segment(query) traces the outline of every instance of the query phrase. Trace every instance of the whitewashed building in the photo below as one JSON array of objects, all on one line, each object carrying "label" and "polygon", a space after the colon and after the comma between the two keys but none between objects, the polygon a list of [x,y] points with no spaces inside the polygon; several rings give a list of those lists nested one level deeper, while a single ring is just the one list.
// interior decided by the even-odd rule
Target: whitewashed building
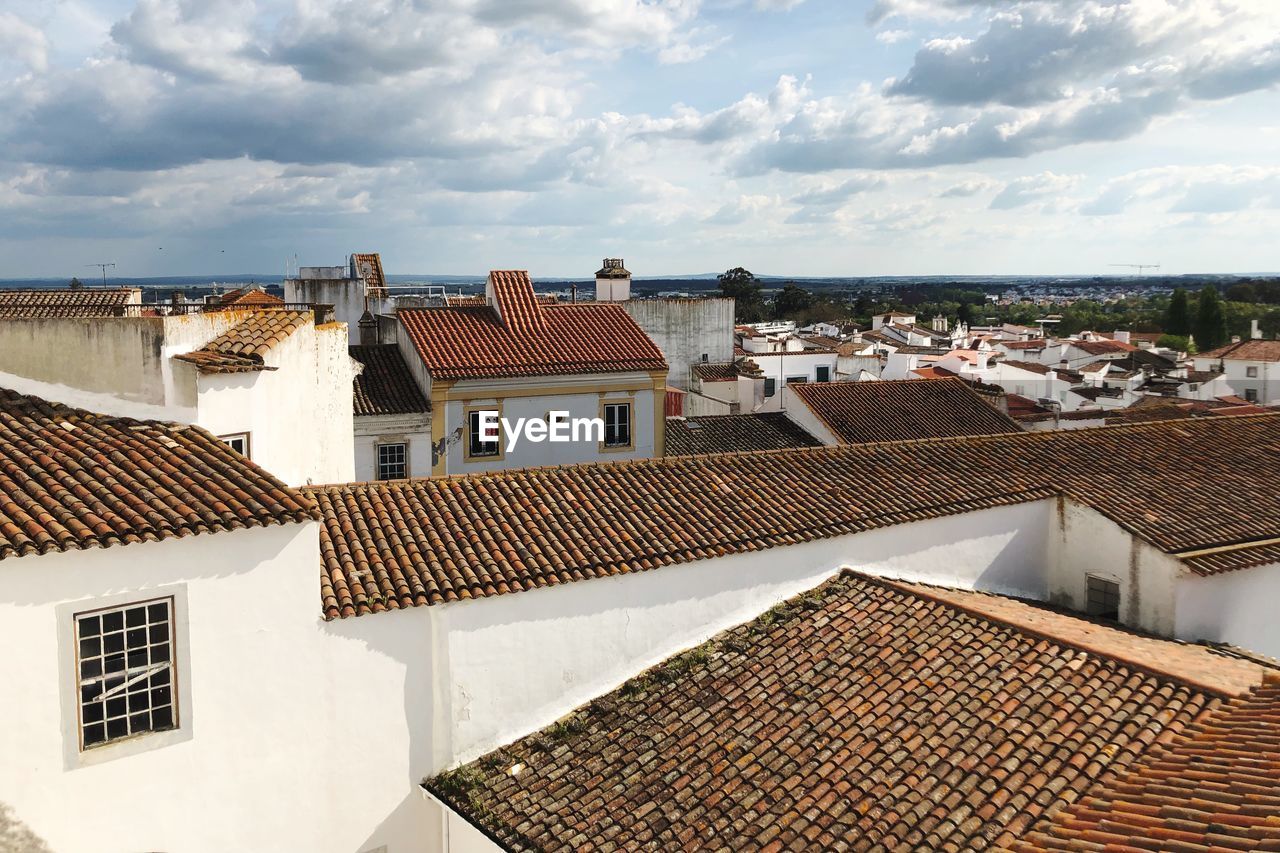
[{"label": "whitewashed building", "polygon": [[1280,341],[1253,338],[1243,341],[1237,341],[1215,350],[1194,355],[1193,360],[1196,371],[1221,375],[1235,394],[1250,402],[1265,405],[1280,403]]}]

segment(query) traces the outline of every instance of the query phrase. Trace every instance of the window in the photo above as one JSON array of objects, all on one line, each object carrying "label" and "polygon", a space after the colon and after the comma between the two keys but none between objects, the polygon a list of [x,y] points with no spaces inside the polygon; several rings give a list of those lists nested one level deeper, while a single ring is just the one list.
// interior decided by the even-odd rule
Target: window
[{"label": "window", "polygon": [[771,397],[775,395],[776,391],[776,379],[772,378],[766,378],[764,381],[764,397]]},{"label": "window", "polygon": [[1246,389],[1244,393],[1244,397],[1248,402],[1255,403],[1258,401],[1258,393],[1256,389]]},{"label": "window", "polygon": [[219,436],[219,440],[226,444],[238,453],[247,458],[250,456],[250,449],[249,432]]},{"label": "window", "polygon": [[1246,378],[1258,378],[1258,367],[1254,366],[1246,367]]},{"label": "window", "polygon": [[407,448],[405,443],[389,443],[377,445],[377,480],[386,480],[403,479],[408,476],[407,467]]},{"label": "window", "polygon": [[603,418],[605,427],[604,438],[604,446],[611,448],[620,448],[632,446],[631,403],[604,403],[603,408]]},{"label": "window", "polygon": [[1193,392],[1199,390],[1199,383],[1189,383],[1189,390]]},{"label": "window", "polygon": [[802,375],[795,376],[790,376],[786,377],[786,384],[803,384],[807,382],[807,377]]},{"label": "window", "polygon": [[1087,576],[1087,590],[1086,615],[1106,620],[1118,621],[1120,592],[1118,583],[1091,576]]},{"label": "window", "polygon": [[500,414],[494,409],[479,408],[468,410],[468,449],[467,458],[492,458],[501,456],[501,429],[500,424],[486,436],[482,430],[482,416],[489,414],[496,415]]},{"label": "window", "polygon": [[172,630],[173,598],[164,598],[78,614],[74,616],[76,648],[76,669],[81,751],[143,733],[170,730],[177,726]]},{"label": "window", "polygon": [[826,382],[830,381],[830,366],[826,365],[818,365],[815,369],[815,382]]}]

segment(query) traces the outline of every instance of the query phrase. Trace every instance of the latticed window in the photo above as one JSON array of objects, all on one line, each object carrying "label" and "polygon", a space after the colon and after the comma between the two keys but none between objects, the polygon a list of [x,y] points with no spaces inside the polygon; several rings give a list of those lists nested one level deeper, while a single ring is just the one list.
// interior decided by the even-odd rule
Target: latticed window
[{"label": "latticed window", "polygon": [[1087,595],[1086,614],[1101,619],[1117,620],[1119,615],[1120,591],[1118,583],[1090,576],[1087,580]]},{"label": "latticed window", "polygon": [[407,451],[405,443],[379,444],[377,450],[378,460],[377,480],[384,480],[403,479],[407,477]]},{"label": "latticed window", "polygon": [[147,732],[168,730],[177,726],[177,711],[174,687],[173,599],[166,598],[78,614],[75,618],[77,680],[81,748],[85,749]]},{"label": "latticed window", "polygon": [[605,430],[604,437],[604,443],[606,447],[626,447],[631,445],[631,403],[620,403],[618,404],[605,404],[603,408]]}]

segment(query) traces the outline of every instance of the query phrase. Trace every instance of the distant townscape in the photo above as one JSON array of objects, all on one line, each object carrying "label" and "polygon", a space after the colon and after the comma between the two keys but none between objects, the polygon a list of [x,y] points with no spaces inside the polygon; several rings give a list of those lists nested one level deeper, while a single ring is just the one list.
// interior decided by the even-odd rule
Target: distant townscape
[{"label": "distant townscape", "polygon": [[485,278],[407,281],[369,251],[332,266],[299,266],[280,281],[24,282],[0,290],[0,637],[5,640],[0,728],[0,838],[18,850],[354,851],[805,849],[964,851],[1280,850],[1280,279],[1265,277],[818,279],[760,278],[740,266],[713,277],[647,280],[613,257],[579,280],[534,281],[525,270],[492,270]]}]

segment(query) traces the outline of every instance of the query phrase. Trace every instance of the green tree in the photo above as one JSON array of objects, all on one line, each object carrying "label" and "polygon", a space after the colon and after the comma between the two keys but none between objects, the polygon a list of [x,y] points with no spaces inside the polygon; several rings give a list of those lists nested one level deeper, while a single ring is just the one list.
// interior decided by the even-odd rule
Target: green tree
[{"label": "green tree", "polygon": [[751,272],[741,267],[728,270],[717,277],[721,294],[735,299],[736,320],[743,322],[754,322],[764,318],[765,308],[761,284]]},{"label": "green tree", "polygon": [[1185,336],[1166,334],[1161,335],[1155,344],[1159,347],[1165,348],[1181,352],[1193,352],[1193,348],[1190,341],[1189,337]]},{"label": "green tree", "polygon": [[1164,320],[1164,327],[1163,331],[1171,335],[1184,336],[1192,334],[1192,320],[1187,291],[1182,288],[1176,288],[1173,293]]},{"label": "green tree", "polygon": [[1240,282],[1230,286],[1226,291],[1226,298],[1231,301],[1250,303],[1260,302],[1257,290],[1253,284],[1249,282]]},{"label": "green tree", "polygon": [[82,282],[77,277],[73,277],[70,281],[69,286],[72,289],[82,289],[84,286]]},{"label": "green tree", "polygon": [[815,301],[814,296],[811,292],[789,281],[774,298],[774,317],[781,319],[795,319],[813,307]]},{"label": "green tree", "polygon": [[1201,351],[1207,351],[1222,345],[1228,341],[1227,325],[1223,307],[1216,288],[1207,284],[1199,293],[1194,329],[1195,342]]}]

